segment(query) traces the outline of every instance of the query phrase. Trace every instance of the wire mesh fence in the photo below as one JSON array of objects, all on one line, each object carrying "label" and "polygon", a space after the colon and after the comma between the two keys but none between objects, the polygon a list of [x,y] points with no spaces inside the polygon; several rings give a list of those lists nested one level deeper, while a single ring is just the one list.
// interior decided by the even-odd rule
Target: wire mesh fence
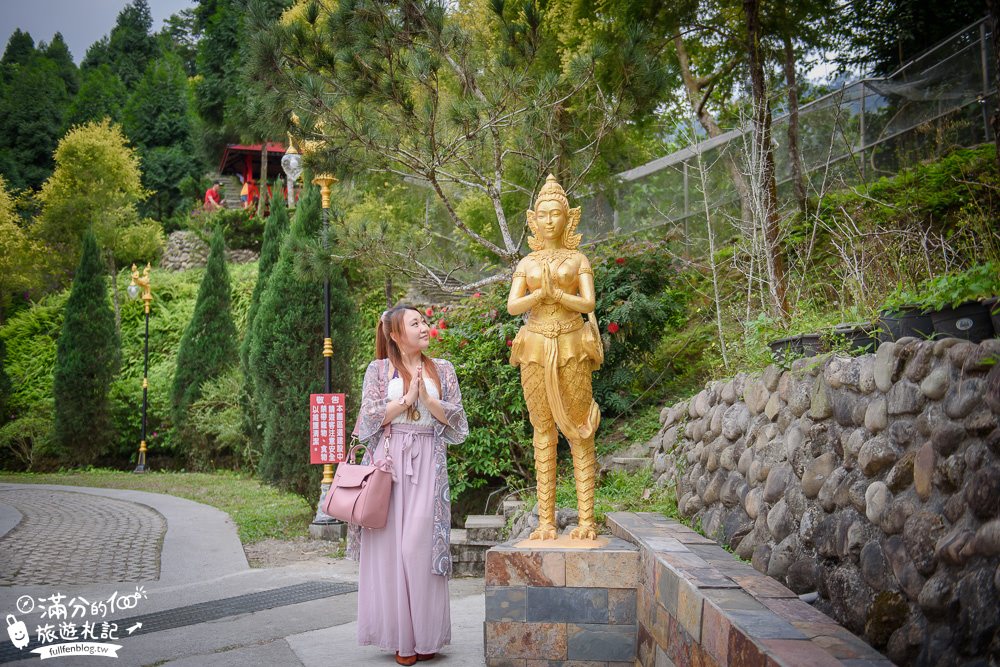
[{"label": "wire mesh fence", "polygon": [[[859,187],[924,160],[936,158],[956,147],[973,145],[993,139],[989,118],[996,102],[992,56],[992,37],[987,20],[982,19],[931,48],[889,76],[858,80],[799,108],[799,146],[807,190],[813,195],[849,185]],[[740,200],[735,180],[747,172],[746,159],[750,124],[619,174],[616,190],[586,198],[581,228],[590,244],[659,227],[676,228],[678,235],[690,245],[698,245],[705,222],[705,198],[712,220],[736,220],[740,215]],[[795,207],[792,166],[787,137],[789,115],[774,118],[772,131],[780,207]],[[723,237],[736,230],[732,224],[716,231]],[[706,167],[703,179],[697,164],[699,156]]]}]

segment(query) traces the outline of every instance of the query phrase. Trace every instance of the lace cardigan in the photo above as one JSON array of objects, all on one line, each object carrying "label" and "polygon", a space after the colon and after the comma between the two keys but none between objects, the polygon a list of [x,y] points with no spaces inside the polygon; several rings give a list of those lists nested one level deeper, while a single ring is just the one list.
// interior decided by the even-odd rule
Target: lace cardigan
[{"label": "lace cardigan", "polygon": [[[450,576],[452,569],[450,550],[450,495],[447,468],[446,445],[463,443],[468,434],[468,425],[454,364],[444,359],[432,359],[441,381],[441,405],[448,423],[435,420],[434,469],[434,515],[432,545],[432,574]],[[362,403],[356,427],[357,438],[367,446],[362,463],[371,463],[372,452],[377,452],[382,441],[387,403],[387,392],[390,365],[388,359],[371,361],[366,371],[362,391]],[[359,560],[362,535],[361,526],[349,524],[346,556],[354,561]]]}]

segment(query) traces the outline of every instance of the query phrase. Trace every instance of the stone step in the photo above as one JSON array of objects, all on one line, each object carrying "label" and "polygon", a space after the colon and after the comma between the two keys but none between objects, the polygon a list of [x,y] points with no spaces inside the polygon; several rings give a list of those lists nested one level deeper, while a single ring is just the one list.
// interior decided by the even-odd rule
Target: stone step
[{"label": "stone step", "polygon": [[502,532],[506,525],[506,517],[499,515],[469,515],[466,520],[465,527],[470,542],[488,542],[499,543],[502,539]]},{"label": "stone step", "polygon": [[505,500],[502,505],[503,511],[503,516],[507,519],[516,514],[526,509],[524,501],[516,500]]},{"label": "stone step", "polygon": [[617,470],[629,473],[637,473],[644,469],[652,467],[653,463],[652,459],[648,457],[613,457],[609,469],[612,470]]},{"label": "stone step", "polygon": [[485,563],[487,551],[494,546],[496,542],[471,542],[468,537],[468,531],[464,529],[452,528],[451,535],[450,552],[451,550],[453,576],[481,577],[485,575]]}]

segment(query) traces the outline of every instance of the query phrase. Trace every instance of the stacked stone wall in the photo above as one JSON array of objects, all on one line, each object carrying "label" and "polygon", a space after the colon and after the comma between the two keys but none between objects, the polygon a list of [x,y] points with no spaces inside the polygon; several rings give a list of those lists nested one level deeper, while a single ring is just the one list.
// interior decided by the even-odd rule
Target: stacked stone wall
[{"label": "stacked stone wall", "polygon": [[[196,268],[205,268],[210,247],[193,232],[189,231],[175,231],[169,235],[166,247],[159,263],[161,268],[176,271],[186,270]],[[244,249],[232,249],[226,251],[227,263],[249,263],[258,259],[258,253],[252,250]]]},{"label": "stacked stone wall", "polygon": [[876,353],[855,358],[835,356],[796,360],[788,371],[772,365],[757,377],[744,374],[711,385],[691,399],[661,411],[662,429],[654,440],[654,466],[661,484],[675,484],[681,513],[754,566],[801,594],[818,592],[817,606],[900,664],[931,665],[991,664],[1000,657],[1000,365],[1000,339],[977,344],[953,339],[934,341],[902,340],[881,345]]}]

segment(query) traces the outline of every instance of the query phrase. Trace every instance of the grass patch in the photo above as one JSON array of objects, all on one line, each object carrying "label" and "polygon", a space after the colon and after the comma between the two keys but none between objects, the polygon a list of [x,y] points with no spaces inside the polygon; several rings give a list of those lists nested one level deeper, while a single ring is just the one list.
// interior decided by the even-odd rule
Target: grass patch
[{"label": "grass patch", "polygon": [[54,473],[0,473],[0,482],[17,483],[51,484],[134,490],[166,494],[188,499],[214,507],[227,513],[237,525],[240,539],[246,545],[270,538],[287,539],[307,534],[307,526],[314,516],[314,509],[300,496],[280,491],[245,474],[227,471],[208,473],[166,472],[149,472],[141,475],[114,470],[92,468]]}]

